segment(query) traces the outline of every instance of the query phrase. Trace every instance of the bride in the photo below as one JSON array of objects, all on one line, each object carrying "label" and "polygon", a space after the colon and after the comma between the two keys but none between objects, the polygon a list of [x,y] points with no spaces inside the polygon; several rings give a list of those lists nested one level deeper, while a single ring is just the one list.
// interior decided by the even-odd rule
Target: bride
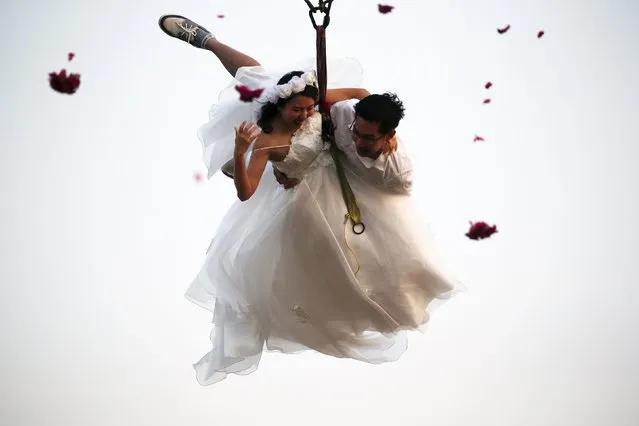
[{"label": "bride", "polygon": [[[310,349],[329,355],[376,363],[397,360],[406,348],[406,332],[425,325],[436,302],[450,297],[457,288],[439,268],[426,234],[422,229],[410,196],[388,192],[347,169],[347,176],[366,222],[366,231],[359,235],[351,233],[344,220],[345,207],[337,171],[327,145],[322,139],[322,119],[316,109],[318,94],[317,77],[309,64],[283,76],[267,72],[253,59],[221,44],[204,28],[181,16],[168,15],[160,18],[160,27],[168,34],[214,53],[236,79],[220,94],[220,103],[212,109],[210,120],[199,132],[210,177],[232,158],[234,166],[234,181],[239,199],[225,215],[208,250],[204,264],[186,293],[188,299],[213,312],[212,350],[194,365],[198,382],[207,386],[223,379],[230,373],[247,374],[256,370],[264,349],[289,353]],[[330,87],[357,86],[361,78],[361,70],[355,61],[343,60],[328,65],[337,79],[328,83]],[[253,88],[269,86],[260,102],[246,103],[240,102],[233,86],[239,83]],[[332,89],[326,95],[330,103],[368,94],[363,89]],[[274,178],[273,168],[299,183],[292,189],[284,189]],[[384,136],[390,139],[395,129]]]}]

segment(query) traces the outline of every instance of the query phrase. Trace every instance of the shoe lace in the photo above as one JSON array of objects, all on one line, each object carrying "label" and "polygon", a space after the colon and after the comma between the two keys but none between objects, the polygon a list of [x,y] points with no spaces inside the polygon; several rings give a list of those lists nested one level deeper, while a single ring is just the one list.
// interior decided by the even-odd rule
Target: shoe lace
[{"label": "shoe lace", "polygon": [[176,25],[182,30],[182,34],[188,39],[186,41],[190,43],[192,41],[197,37],[197,32],[198,28],[197,25],[189,25],[189,23],[185,22],[181,22]]}]

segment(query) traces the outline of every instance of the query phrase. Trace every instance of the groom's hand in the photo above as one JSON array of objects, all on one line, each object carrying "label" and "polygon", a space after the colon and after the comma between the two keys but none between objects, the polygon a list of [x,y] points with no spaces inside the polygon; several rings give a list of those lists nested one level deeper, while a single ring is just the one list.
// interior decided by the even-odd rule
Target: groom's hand
[{"label": "groom's hand", "polygon": [[290,179],[283,173],[275,168],[274,169],[274,174],[276,179],[279,184],[283,185],[285,189],[289,189],[295,186],[299,183],[299,180],[295,179]]}]

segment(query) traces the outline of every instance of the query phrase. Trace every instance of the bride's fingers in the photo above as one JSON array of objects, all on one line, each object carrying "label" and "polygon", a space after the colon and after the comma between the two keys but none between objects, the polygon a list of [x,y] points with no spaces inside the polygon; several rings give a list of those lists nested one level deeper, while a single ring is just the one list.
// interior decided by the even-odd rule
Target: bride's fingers
[{"label": "bride's fingers", "polygon": [[251,123],[243,122],[242,125],[241,129],[243,133],[250,134],[252,134],[257,127],[255,124]]}]

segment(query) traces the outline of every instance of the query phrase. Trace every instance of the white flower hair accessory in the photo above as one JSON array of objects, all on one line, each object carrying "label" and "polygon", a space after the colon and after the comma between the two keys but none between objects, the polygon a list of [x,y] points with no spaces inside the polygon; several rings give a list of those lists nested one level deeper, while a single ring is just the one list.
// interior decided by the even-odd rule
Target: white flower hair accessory
[{"label": "white flower hair accessory", "polygon": [[275,104],[281,99],[286,99],[303,91],[307,85],[309,86],[318,87],[317,77],[315,71],[308,71],[299,76],[293,76],[289,82],[283,84],[277,85],[267,93],[267,98],[268,102]]}]

